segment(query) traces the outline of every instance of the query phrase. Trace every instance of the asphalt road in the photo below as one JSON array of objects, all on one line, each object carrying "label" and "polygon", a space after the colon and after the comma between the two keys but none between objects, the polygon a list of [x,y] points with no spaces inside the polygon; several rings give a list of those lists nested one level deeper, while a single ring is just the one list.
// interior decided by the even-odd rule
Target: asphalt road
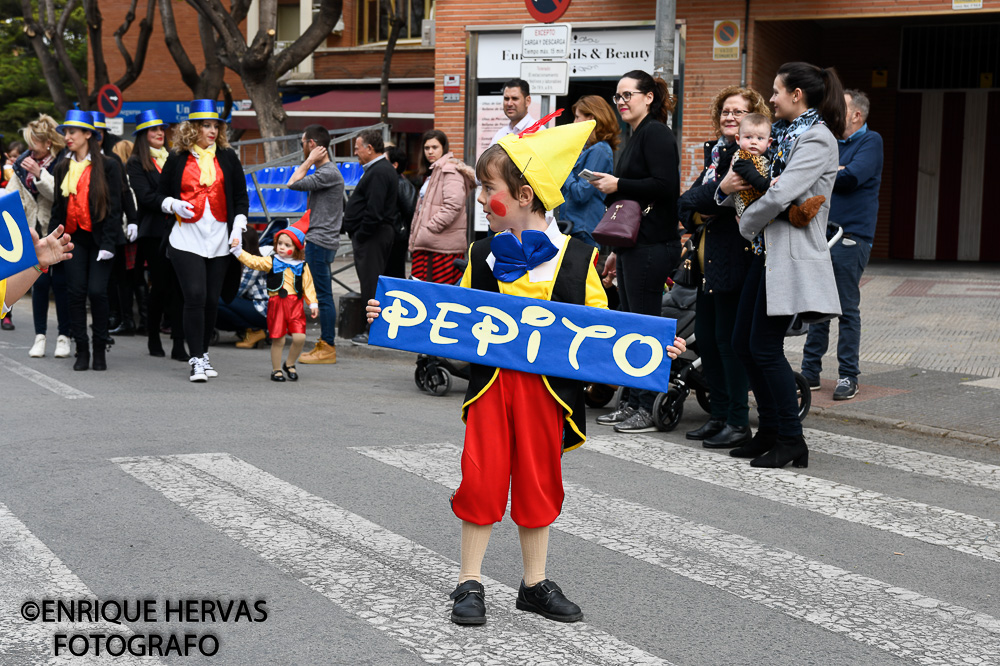
[{"label": "asphalt road", "polygon": [[[484,564],[490,622],[480,629],[451,625],[447,595],[457,580],[460,526],[447,502],[459,474],[461,379],[444,398],[417,392],[409,358],[344,349],[336,366],[301,366],[299,383],[268,382],[269,354],[222,345],[211,350],[220,378],[191,386],[184,364],[145,356],[143,339],[119,339],[105,373],[71,371],[72,360],[27,359],[31,328],[0,335],[0,664],[132,662],[95,656],[92,638],[88,658],[54,657],[56,634],[120,634],[137,649],[156,633],[166,649],[170,635],[194,634],[214,656],[156,657],[153,663],[274,664],[560,663],[805,664],[1000,663],[1000,502],[1000,451],[962,443],[814,418],[805,423],[812,448],[808,470],[759,471],[682,438],[705,417],[692,398],[678,431],[625,438],[590,422],[591,442],[564,457],[566,503],[550,539],[548,575],[585,611],[585,622],[564,626],[512,609],[522,567],[515,528],[508,518],[495,529]],[[152,604],[153,614],[125,624],[29,622],[21,617],[24,603],[83,599]],[[195,613],[178,613],[177,603],[189,600]]]}]

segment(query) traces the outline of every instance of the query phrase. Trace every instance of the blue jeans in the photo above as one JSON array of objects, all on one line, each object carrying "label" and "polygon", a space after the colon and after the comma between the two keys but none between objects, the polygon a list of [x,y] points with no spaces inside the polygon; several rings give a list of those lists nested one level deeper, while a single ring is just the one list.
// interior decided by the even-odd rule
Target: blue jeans
[{"label": "blue jeans", "polygon": [[68,290],[64,267],[57,265],[52,265],[48,272],[39,275],[32,288],[32,305],[35,333],[43,335],[47,333],[50,287],[54,296],[58,327],[58,335],[69,337],[71,333],[68,298]]},{"label": "blue jeans", "polygon": [[267,326],[266,316],[259,313],[255,307],[252,300],[238,296],[233,301],[227,304],[220,297],[216,321],[216,329],[231,331],[237,331],[249,329],[262,329],[266,330]]},{"label": "blue jeans", "polygon": [[[838,326],[839,331],[838,348],[839,377],[857,379],[860,373],[859,362],[861,328],[860,321],[860,280],[869,260],[871,247],[867,242],[845,239],[831,248],[831,257],[842,310]],[[822,357],[828,350],[830,321],[809,325],[807,338],[803,351],[802,373],[808,378],[819,379],[822,366]],[[851,246],[844,243],[855,242]]]},{"label": "blue jeans", "polygon": [[319,310],[319,320],[321,328],[321,339],[331,346],[335,345],[336,329],[336,309],[333,298],[331,265],[336,255],[336,249],[327,249],[314,243],[306,243],[305,250],[305,259],[312,276],[316,291]]}]

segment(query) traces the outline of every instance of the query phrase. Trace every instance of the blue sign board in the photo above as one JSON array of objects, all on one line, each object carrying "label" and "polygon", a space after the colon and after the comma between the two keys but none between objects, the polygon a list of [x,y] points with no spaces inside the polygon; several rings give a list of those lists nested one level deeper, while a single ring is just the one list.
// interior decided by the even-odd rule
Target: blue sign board
[{"label": "blue sign board", "polygon": [[2,220],[0,227],[0,279],[4,279],[36,264],[37,260],[28,224],[21,200],[19,192],[14,191],[0,196],[0,216]]},{"label": "blue sign board", "polygon": [[[169,124],[175,124],[186,120],[190,110],[190,101],[158,102],[150,101],[129,102],[125,101],[118,116],[124,119],[124,124],[135,124],[135,119],[138,114],[145,110],[151,109],[156,111],[158,116],[165,122]],[[216,107],[219,114],[223,114],[225,103],[217,101]]]},{"label": "blue sign board", "polygon": [[675,338],[676,320],[515,296],[420,281],[379,277],[376,298],[382,305],[381,315],[371,325],[369,336],[370,344],[538,374],[666,392],[669,387],[670,361],[665,349]]}]

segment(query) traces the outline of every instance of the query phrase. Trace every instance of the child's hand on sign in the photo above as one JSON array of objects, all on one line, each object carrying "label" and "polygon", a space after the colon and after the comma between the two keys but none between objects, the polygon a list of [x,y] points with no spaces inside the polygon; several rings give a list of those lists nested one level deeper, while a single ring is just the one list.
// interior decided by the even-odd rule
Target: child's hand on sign
[{"label": "child's hand on sign", "polygon": [[380,302],[374,299],[370,299],[366,307],[367,321],[370,325],[376,318],[378,318],[381,311]]},{"label": "child's hand on sign", "polygon": [[683,338],[675,337],[674,344],[666,346],[667,354],[672,360],[677,358],[678,356],[686,351],[686,342]]}]

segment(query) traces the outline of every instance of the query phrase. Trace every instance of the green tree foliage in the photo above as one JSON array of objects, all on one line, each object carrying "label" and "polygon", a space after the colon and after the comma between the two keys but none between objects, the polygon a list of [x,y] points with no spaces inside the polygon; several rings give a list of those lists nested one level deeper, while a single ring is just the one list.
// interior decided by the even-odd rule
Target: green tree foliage
[{"label": "green tree foliage", "polygon": [[[0,117],[0,131],[4,136],[5,144],[19,137],[19,130],[40,113],[47,113],[61,121],[42,71],[41,65],[24,31],[24,21],[21,15],[21,4],[19,0],[0,0],[0,39]],[[86,29],[82,7],[78,6],[71,15],[65,38],[67,49],[76,70],[86,75],[87,69],[87,52]],[[75,95],[66,79],[63,75],[64,87],[71,98]],[[60,12],[65,5],[64,0],[55,3]]]}]

